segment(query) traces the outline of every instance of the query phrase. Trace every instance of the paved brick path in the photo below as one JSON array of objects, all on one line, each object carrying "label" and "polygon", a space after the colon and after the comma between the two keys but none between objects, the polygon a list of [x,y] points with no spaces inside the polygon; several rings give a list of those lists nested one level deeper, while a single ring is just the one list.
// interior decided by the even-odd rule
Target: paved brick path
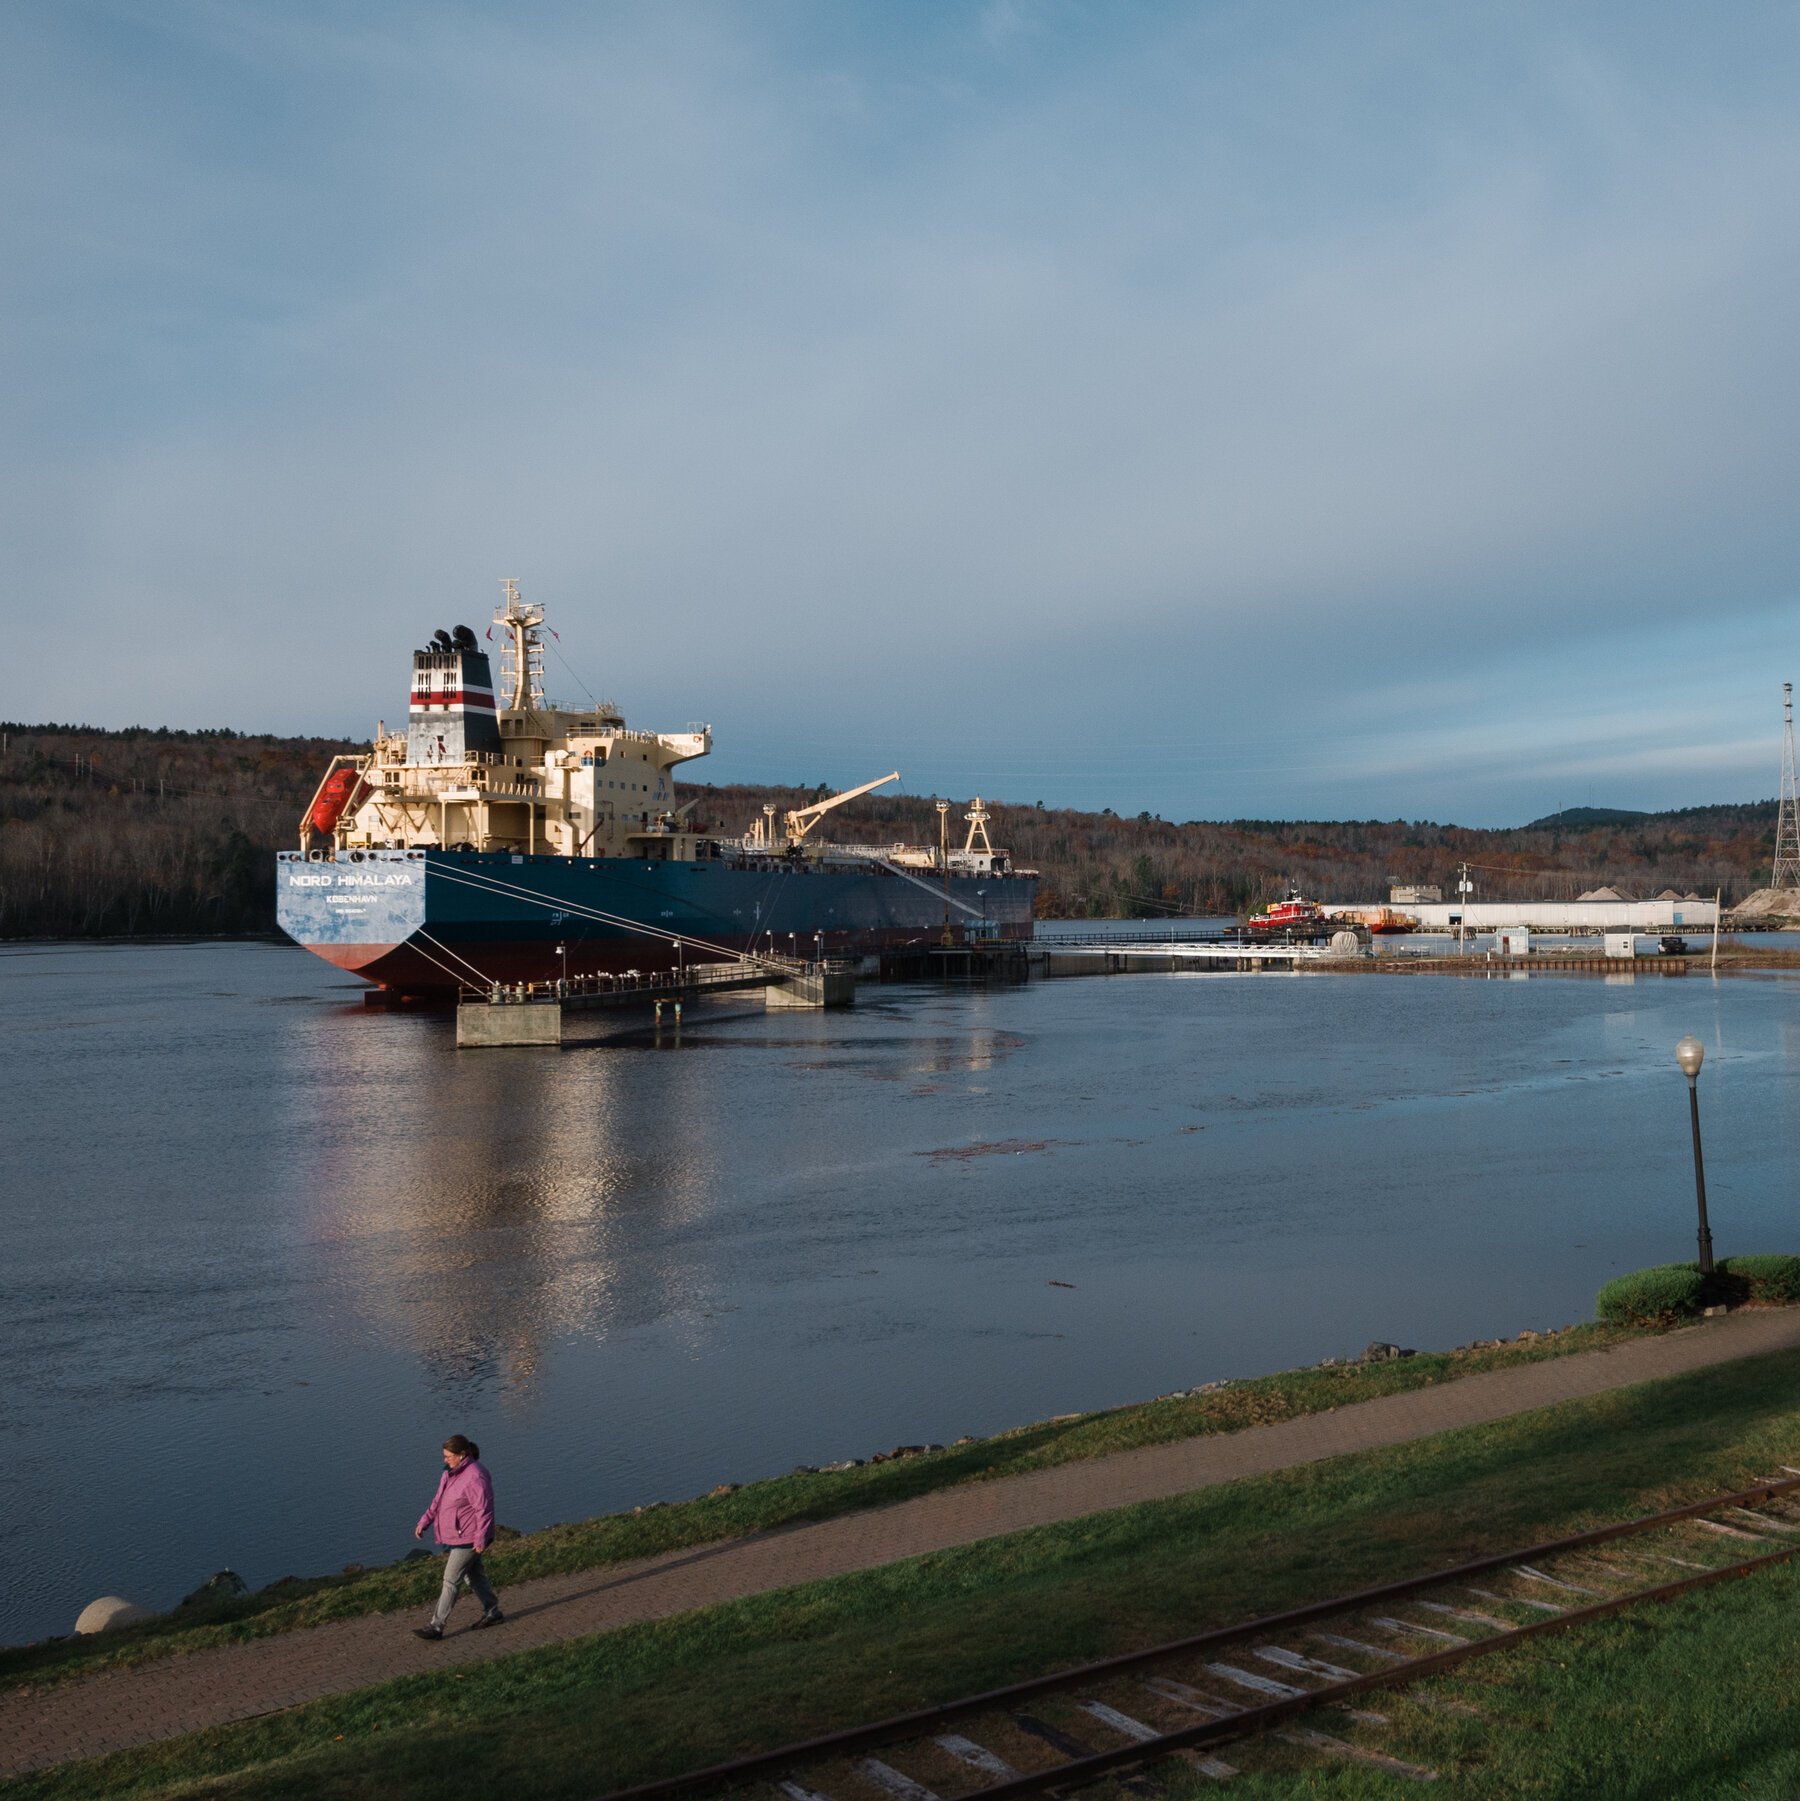
[{"label": "paved brick path", "polygon": [[502,1592],[508,1623],[485,1633],[467,1632],[476,1608],[465,1596],[449,1637],[433,1645],[410,1636],[418,1615],[375,1615],[0,1696],[0,1774],[13,1774],[236,1721],[396,1677],[493,1657],[1076,1517],[1375,1446],[1393,1444],[1751,1355],[1800,1345],[1800,1308],[1747,1312],[1652,1339],[1482,1374],[1270,1425],[1147,1448],[927,1495],[875,1510],[513,1586]]}]

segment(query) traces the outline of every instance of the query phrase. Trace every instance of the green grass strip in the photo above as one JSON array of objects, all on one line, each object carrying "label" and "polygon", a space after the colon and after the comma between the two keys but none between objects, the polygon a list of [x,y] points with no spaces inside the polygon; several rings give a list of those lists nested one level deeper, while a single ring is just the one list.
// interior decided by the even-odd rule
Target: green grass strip
[{"label": "green grass strip", "polygon": [[[13,1781],[7,1801],[122,1796],[338,1797],[366,1801],[465,1796],[581,1797],[1275,1610],[1743,1486],[1800,1457],[1800,1352],[1779,1352],[1415,1441],[1234,1482],[476,1665],[326,1699],[273,1716]],[[1618,1725],[1619,1709],[1651,1704],[1675,1666],[1660,1652],[1610,1691],[1555,1638],[1481,1663],[1511,1664],[1549,1686],[1506,1690],[1521,1724],[1511,1740],[1490,1720],[1475,1740],[1454,1720],[1428,1748],[1497,1793],[1632,1797],[1691,1792],[1662,1782],[1655,1760],[1753,1759],[1777,1768],[1768,1708],[1738,1706],[1741,1686],[1784,1682],[1790,1671],[1766,1632],[1729,1668],[1690,1667],[1678,1717],[1693,1723],[1663,1745]],[[1310,1766],[1263,1771],[1242,1794],[1393,1793],[1390,1777]],[[1586,1699],[1563,1720],[1561,1692],[1539,1664],[1576,1668]],[[1743,1583],[1668,1607],[1729,1615]],[[1571,1773],[1564,1787],[1520,1775],[1563,1759]],[[1590,1629],[1635,1644],[1636,1615]],[[1755,1580],[1783,1596],[1792,1636],[1792,1584],[1780,1575]],[[1620,1743],[1596,1761],[1609,1718]]]}]

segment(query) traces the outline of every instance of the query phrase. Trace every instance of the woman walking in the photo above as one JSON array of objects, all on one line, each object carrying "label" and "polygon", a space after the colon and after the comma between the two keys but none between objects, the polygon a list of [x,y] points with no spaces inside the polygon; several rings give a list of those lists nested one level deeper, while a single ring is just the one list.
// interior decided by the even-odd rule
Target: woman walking
[{"label": "woman walking", "polygon": [[460,1433],[446,1440],[443,1447],[445,1470],[433,1500],[415,1528],[415,1538],[422,1538],[427,1526],[432,1525],[437,1542],[448,1550],[441,1594],[430,1623],[414,1630],[417,1637],[430,1640],[442,1639],[462,1581],[465,1577],[485,1612],[471,1627],[472,1631],[501,1624],[504,1616],[483,1568],[481,1555],[493,1539],[494,1513],[491,1477],[479,1460],[479,1447]]}]

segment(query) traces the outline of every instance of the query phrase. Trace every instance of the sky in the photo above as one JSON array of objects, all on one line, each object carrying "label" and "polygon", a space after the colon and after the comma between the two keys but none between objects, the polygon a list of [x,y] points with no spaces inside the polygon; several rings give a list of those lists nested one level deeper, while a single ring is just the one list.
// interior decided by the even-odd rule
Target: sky
[{"label": "sky", "polygon": [[0,718],[362,735],[402,715],[413,647],[439,626],[486,626],[508,575],[550,610],[553,696],[612,698],[638,727],[714,726],[716,750],[696,778],[853,784],[898,767],[907,791],[1190,817],[1398,817],[1505,826],[1576,804],[1655,809],[1773,795],[1800,616],[1800,13],[1789,7],[1035,0],[761,0],[544,3],[14,0],[0,12],[0,525],[8,548]]}]

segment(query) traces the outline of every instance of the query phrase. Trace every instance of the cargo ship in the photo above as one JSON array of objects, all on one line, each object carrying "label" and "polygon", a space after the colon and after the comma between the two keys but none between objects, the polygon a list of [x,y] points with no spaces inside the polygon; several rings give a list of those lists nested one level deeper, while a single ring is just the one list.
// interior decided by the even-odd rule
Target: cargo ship
[{"label": "cargo ship", "polygon": [[941,802],[939,846],[839,844],[813,834],[833,808],[899,779],[898,772],[782,815],[770,806],[736,835],[692,816],[704,796],[677,805],[674,771],[712,751],[710,725],[663,733],[633,729],[610,703],[569,710],[544,697],[544,610],[509,581],[487,638],[499,643],[501,681],[472,629],[460,625],[414,653],[407,727],[390,733],[382,721],[368,753],[333,759],[301,821],[299,849],[277,854],[277,922],[298,944],[383,990],[424,995],[585,975],[656,972],[711,955],[860,960],[909,945],[1031,939],[1036,876],[990,842],[988,809],[975,800],[962,848],[951,847]]}]

